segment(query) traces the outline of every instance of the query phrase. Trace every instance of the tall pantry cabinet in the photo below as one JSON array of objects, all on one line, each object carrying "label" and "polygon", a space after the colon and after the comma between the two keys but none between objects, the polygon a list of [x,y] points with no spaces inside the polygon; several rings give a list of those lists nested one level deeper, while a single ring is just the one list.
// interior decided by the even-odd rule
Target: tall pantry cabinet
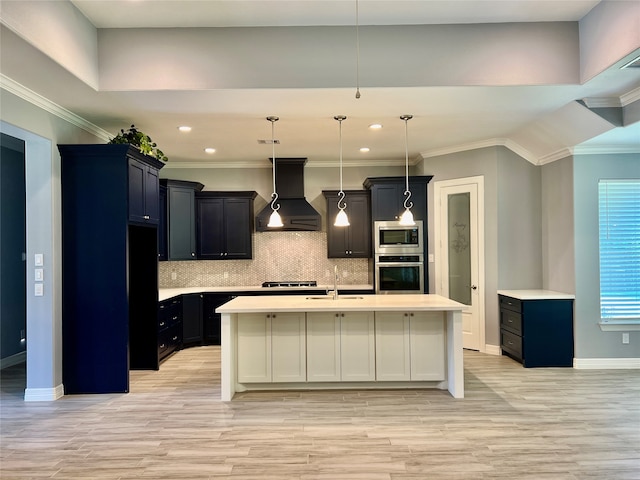
[{"label": "tall pantry cabinet", "polygon": [[129,392],[129,369],[158,369],[157,332],[158,282],[158,240],[159,198],[158,171],[165,165],[154,158],[141,154],[138,149],[129,145],[58,145],[61,156],[62,204],[62,314],[63,382],[66,393],[106,393]]}]

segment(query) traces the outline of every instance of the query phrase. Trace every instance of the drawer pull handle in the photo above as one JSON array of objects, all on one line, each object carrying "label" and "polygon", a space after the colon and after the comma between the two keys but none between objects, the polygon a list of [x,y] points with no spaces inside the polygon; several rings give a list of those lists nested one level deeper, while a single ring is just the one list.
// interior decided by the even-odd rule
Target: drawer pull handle
[{"label": "drawer pull handle", "polygon": [[175,335],[172,340],[175,341],[178,339],[177,335],[176,337]]},{"label": "drawer pull handle", "polygon": [[165,344],[161,344],[160,347],[161,348],[165,348]]},{"label": "drawer pull handle", "polygon": [[512,341],[508,341],[509,346],[510,345],[513,345],[513,342]]},{"label": "drawer pull handle", "polygon": [[514,322],[510,319],[508,319],[508,323],[512,323]]},{"label": "drawer pull handle", "polygon": [[171,319],[173,320],[177,320],[178,318],[178,316],[175,316]]},{"label": "drawer pull handle", "polygon": [[161,327],[165,325],[165,322],[161,322],[160,324],[160,328]]}]

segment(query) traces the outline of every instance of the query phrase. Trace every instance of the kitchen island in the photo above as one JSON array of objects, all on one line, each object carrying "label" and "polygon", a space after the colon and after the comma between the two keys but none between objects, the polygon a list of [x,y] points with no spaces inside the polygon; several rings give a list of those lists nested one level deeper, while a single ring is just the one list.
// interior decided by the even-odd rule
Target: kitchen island
[{"label": "kitchen island", "polygon": [[221,316],[221,399],[229,402],[237,391],[257,390],[429,388],[447,389],[454,398],[464,398],[462,338],[462,310],[467,306],[438,295],[340,295],[336,300],[330,295],[305,296],[239,296],[215,309]]}]

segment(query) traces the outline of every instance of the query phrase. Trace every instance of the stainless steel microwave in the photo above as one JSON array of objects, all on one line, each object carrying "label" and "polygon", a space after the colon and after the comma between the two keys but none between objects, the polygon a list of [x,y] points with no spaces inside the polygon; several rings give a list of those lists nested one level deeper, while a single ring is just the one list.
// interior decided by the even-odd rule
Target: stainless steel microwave
[{"label": "stainless steel microwave", "polygon": [[416,221],[414,226],[403,226],[397,221],[374,221],[375,253],[380,254],[422,254],[424,246],[423,239],[424,233],[422,221]]}]

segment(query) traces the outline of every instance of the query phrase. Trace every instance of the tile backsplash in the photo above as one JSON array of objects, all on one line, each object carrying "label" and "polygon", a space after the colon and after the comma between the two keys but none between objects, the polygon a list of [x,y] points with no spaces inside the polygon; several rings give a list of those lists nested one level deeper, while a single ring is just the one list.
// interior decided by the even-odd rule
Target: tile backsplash
[{"label": "tile backsplash", "polygon": [[254,232],[253,237],[253,260],[173,261],[159,262],[159,288],[238,286],[259,286],[265,281],[297,281],[316,280],[320,286],[332,284],[334,264],[338,266],[341,285],[357,285],[368,284],[372,282],[369,259],[327,259],[327,232]]}]

